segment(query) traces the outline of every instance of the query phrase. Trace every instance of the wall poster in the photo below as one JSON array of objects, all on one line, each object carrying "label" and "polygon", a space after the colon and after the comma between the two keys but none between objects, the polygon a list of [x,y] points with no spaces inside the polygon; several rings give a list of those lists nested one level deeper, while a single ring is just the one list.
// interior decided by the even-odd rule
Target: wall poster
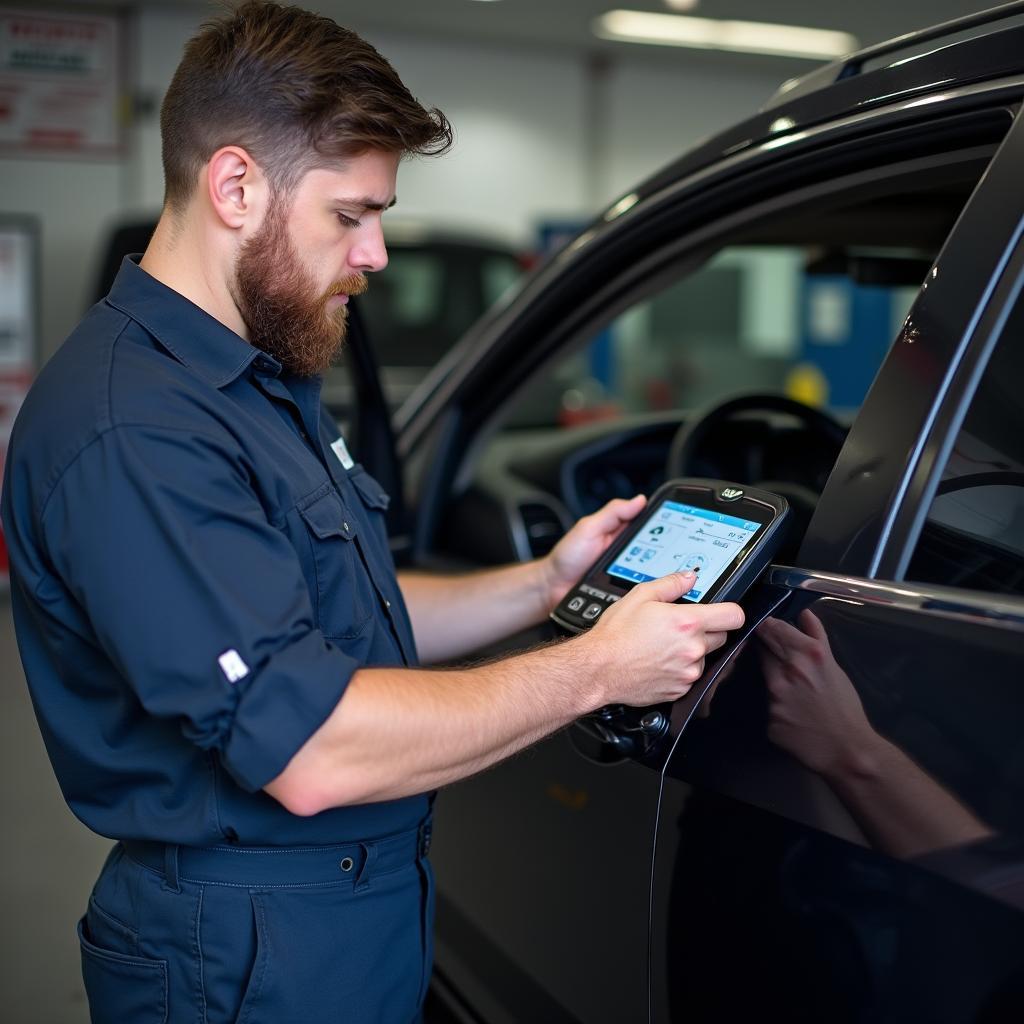
[{"label": "wall poster", "polygon": [[[37,224],[32,218],[0,214],[0,475],[3,470],[9,440],[14,421],[38,368],[39,356],[38,315],[38,245],[39,233]],[[7,550],[0,532],[0,590],[6,590],[9,584]]]},{"label": "wall poster", "polygon": [[0,9],[0,153],[111,155],[121,146],[120,88],[121,20],[113,15],[68,14],[4,7]]}]

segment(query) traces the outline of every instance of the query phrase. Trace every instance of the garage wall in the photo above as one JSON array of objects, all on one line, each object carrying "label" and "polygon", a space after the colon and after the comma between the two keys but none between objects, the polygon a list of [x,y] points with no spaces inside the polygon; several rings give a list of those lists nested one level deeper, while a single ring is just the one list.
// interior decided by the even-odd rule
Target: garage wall
[{"label": "garage wall", "polygon": [[[456,146],[445,158],[407,160],[399,177],[399,205],[389,217],[422,219],[434,224],[474,228],[528,243],[532,224],[538,216],[554,213],[582,214],[585,210],[579,188],[583,133],[582,123],[584,78],[579,61],[482,46],[472,48],[365,30],[364,35],[393,63],[412,92],[427,105],[441,108],[456,126]],[[140,25],[141,86],[158,103],[180,57],[181,48],[196,24],[193,18],[164,14],[144,15]],[[158,208],[163,191],[158,120],[155,111],[139,125],[142,201]]]},{"label": "garage wall", "polygon": [[602,158],[603,184],[607,198],[618,195],[704,138],[717,133],[743,118],[751,115],[767,101],[786,76],[766,62],[741,61],[742,73],[723,73],[719,62],[707,55],[682,50],[676,68],[635,59],[619,60],[610,68],[605,92],[608,130]]},{"label": "garage wall", "polygon": [[100,226],[115,217],[122,206],[121,165],[115,161],[4,159],[0,163],[0,209],[5,213],[30,214],[36,218],[40,225],[42,277],[40,319],[41,347],[45,358],[76,324],[88,303],[96,277],[95,254]]},{"label": "garage wall", "polygon": [[[539,220],[583,220],[635,182],[703,136],[751,112],[773,91],[783,73],[744,61],[717,61],[680,52],[677,68],[662,58],[655,63],[639,48],[598,69],[585,58],[561,52],[430,40],[395,31],[383,32],[351,22],[393,62],[416,96],[443,109],[456,126],[457,138],[453,152],[440,160],[411,160],[401,169],[398,207],[391,216],[501,235],[520,245],[531,245]],[[157,108],[185,43],[201,19],[194,10],[139,10],[129,22],[136,89],[142,101],[124,158],[116,162],[0,160],[4,209],[38,214],[43,220],[43,349],[51,353],[83,311],[92,290],[98,252],[110,224],[120,216],[158,210],[163,196]]]}]

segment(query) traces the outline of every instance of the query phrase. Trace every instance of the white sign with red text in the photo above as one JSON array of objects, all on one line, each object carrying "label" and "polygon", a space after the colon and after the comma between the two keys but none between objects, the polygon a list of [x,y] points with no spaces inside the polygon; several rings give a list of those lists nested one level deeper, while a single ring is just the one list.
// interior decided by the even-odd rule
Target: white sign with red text
[{"label": "white sign with red text", "polygon": [[0,12],[0,149],[39,152],[109,153],[117,150],[121,140],[119,113],[119,20],[114,16],[72,15],[3,8]]}]

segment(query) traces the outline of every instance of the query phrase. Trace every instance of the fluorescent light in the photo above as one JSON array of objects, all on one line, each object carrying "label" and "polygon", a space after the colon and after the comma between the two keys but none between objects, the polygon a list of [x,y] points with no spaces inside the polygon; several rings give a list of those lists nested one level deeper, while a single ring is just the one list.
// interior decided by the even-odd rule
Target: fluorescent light
[{"label": "fluorescent light", "polygon": [[698,0],[665,0],[665,5],[675,11],[688,11],[693,9],[698,5]]},{"label": "fluorescent light", "polygon": [[620,41],[755,53],[815,59],[834,59],[856,50],[858,43],[855,37],[845,32],[776,24],[731,20],[723,20],[626,10],[612,10],[598,17],[593,24],[594,33],[603,38]]}]

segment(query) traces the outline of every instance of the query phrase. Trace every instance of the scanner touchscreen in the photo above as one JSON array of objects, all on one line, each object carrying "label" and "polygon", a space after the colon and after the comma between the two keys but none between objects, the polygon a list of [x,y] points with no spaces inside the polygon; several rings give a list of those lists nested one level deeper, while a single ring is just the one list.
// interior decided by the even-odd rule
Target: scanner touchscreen
[{"label": "scanner touchscreen", "polygon": [[633,536],[624,545],[613,563],[606,570],[608,575],[632,582],[646,582],[677,571],[692,569],[698,574],[694,587],[682,597],[695,603],[713,585],[763,524],[753,521],[670,500],[661,503]]}]

